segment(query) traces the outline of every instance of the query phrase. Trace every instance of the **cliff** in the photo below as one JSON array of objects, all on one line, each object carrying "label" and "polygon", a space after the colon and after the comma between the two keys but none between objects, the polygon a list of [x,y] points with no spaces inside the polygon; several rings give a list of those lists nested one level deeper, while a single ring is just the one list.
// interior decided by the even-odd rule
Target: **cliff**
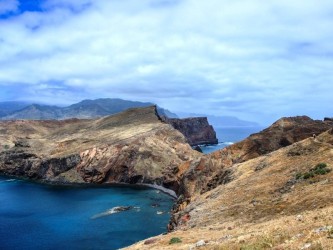
[{"label": "cliff", "polygon": [[154,107],[132,109],[114,116],[91,120],[74,119],[61,121],[9,121],[0,123],[0,173],[49,182],[66,183],[155,183],[174,190],[179,196],[173,208],[169,226],[170,234],[157,236],[132,246],[128,249],[194,249],[199,247],[211,249],[311,249],[328,249],[332,245],[333,181],[333,122],[313,120],[306,116],[282,118],[260,133],[254,134],[242,141],[208,155],[204,155],[192,150],[183,134],[176,130],[169,124],[162,122]]},{"label": "cliff", "polygon": [[306,116],[299,116],[297,117],[288,117],[279,119],[269,127],[258,133],[250,135],[249,137],[242,141],[208,155],[203,155],[198,158],[186,163],[180,167],[183,171],[181,184],[182,186],[180,191],[186,198],[198,193],[203,193],[229,180],[230,171],[229,168],[235,164],[243,162],[264,155],[302,140],[319,134],[332,128],[333,123],[319,120],[313,120]]},{"label": "cliff", "polygon": [[[205,246],[209,249],[264,249],[268,248],[281,249],[300,249],[306,247],[313,247],[313,249],[328,249],[331,244],[333,221],[331,214],[333,210],[333,200],[331,194],[333,190],[333,160],[332,156],[333,148],[333,123],[329,121],[317,121],[305,116],[282,118],[260,133],[254,134],[240,142],[208,155],[202,155],[180,165],[177,174],[180,181],[180,186],[178,190],[179,197],[173,209],[169,228],[171,232],[165,236],[158,236],[130,247],[129,249],[195,249],[199,246]],[[172,238],[178,238],[181,243],[169,245]]]},{"label": "cliff", "polygon": [[[319,135],[315,138],[311,137],[295,143],[268,154],[232,166],[230,180],[207,192],[196,197],[184,208],[176,230],[166,235],[160,235],[138,243],[126,249],[246,249],[332,249],[333,227],[333,194],[333,134],[332,129]],[[181,243],[169,244],[177,241]]]},{"label": "cliff", "polygon": [[188,143],[192,146],[200,145],[205,144],[217,144],[218,140],[216,136],[216,133],[211,125],[210,126],[206,117],[193,117],[195,118],[191,118],[177,119],[175,118],[171,119],[165,118],[165,121],[170,124],[176,129],[180,131],[187,139]]},{"label": "cliff", "polygon": [[169,125],[162,122],[157,114],[155,106],[145,108],[130,109],[125,112],[115,115],[92,120],[84,120],[74,119],[59,121],[24,121],[20,120],[0,122],[1,139],[0,144],[0,173],[9,175],[50,182],[67,183],[145,183],[162,185],[177,190],[179,185],[173,174],[180,164],[201,154],[191,149],[183,135]]}]

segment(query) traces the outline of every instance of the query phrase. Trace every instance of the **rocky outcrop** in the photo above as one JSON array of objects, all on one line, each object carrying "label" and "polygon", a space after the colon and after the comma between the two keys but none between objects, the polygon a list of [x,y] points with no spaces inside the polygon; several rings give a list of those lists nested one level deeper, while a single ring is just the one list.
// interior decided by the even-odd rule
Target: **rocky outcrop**
[{"label": "rocky outcrop", "polygon": [[192,146],[200,145],[205,144],[217,144],[218,142],[214,128],[208,123],[207,117],[193,117],[195,118],[191,118],[177,119],[176,118],[172,119],[165,118],[165,121],[170,124],[176,129],[180,131],[187,139],[188,143]]},{"label": "rocky outcrop", "polygon": [[0,123],[1,138],[0,145],[0,173],[20,177],[43,181],[65,183],[144,183],[160,185],[177,190],[179,186],[179,181],[174,174],[182,163],[200,155],[200,153],[192,149],[182,134],[171,126],[162,122],[156,112],[156,107],[152,106],[145,108],[132,109],[116,115],[93,120],[83,120],[75,119],[59,121],[8,121]]},{"label": "rocky outcrop", "polygon": [[[330,220],[333,210],[332,201],[333,165],[332,155],[333,147],[333,122],[313,120],[306,116],[282,118],[260,133],[254,134],[242,141],[208,155],[204,155],[190,148],[185,137],[170,125],[161,121],[154,107],[139,109],[132,109],[118,115],[92,120],[38,121],[9,121],[0,123],[0,173],[52,182],[79,183],[139,183],[158,184],[175,191],[179,197],[173,208],[169,229],[176,236],[181,235],[188,246],[197,242],[200,235],[210,236],[209,244],[219,244],[225,241],[229,244],[245,242],[243,238],[229,241],[230,233],[252,237],[254,232],[269,230],[273,220],[280,223],[274,229],[279,237],[283,231],[288,230],[286,221],[290,221],[290,217],[285,220],[283,216],[295,216],[299,213],[311,214],[309,226],[316,221],[323,223]],[[170,238],[162,236],[148,245],[149,249],[161,249],[169,246]],[[320,162],[325,164],[325,173],[321,172],[307,180],[304,176],[313,173]],[[299,232],[314,231],[309,227],[301,228]],[[318,216],[318,209],[327,209],[331,210],[324,211]],[[299,245],[289,249],[300,249]],[[242,249],[238,244],[234,249]],[[138,249],[145,249],[141,244]],[[241,228],[237,233],[236,227]],[[285,242],[292,242],[291,238]]]},{"label": "rocky outcrop", "polygon": [[184,214],[183,210],[192,200],[204,193],[217,187],[222,184],[226,184],[233,180],[234,170],[234,165],[269,153],[297,142],[321,133],[332,128],[333,123],[317,120],[313,120],[306,116],[281,118],[266,129],[258,133],[252,135],[242,141],[208,155],[203,155],[198,158],[192,160],[184,163],[180,166],[181,173],[179,173],[180,183],[180,188],[178,194],[182,196],[177,202],[173,209],[173,216],[169,225],[169,229],[172,230],[178,226]]},{"label": "rocky outcrop", "polygon": [[[196,197],[191,197],[190,203],[182,208],[182,212],[177,214],[176,229],[168,234],[154,237],[150,242],[142,241],[127,249],[200,249],[196,247],[199,240],[204,241],[208,249],[332,249],[333,207],[333,156],[333,134],[332,129],[318,135],[314,138],[310,136],[303,140],[270,153],[232,166],[232,180]],[[179,239],[180,244],[175,244],[170,247],[170,241],[174,238]],[[283,120],[300,125],[297,121],[288,118]]]}]

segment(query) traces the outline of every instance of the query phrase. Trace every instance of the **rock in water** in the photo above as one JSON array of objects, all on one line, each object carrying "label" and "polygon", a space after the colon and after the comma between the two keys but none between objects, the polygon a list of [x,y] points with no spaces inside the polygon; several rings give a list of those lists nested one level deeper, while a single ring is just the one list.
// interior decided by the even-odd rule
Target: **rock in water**
[{"label": "rock in water", "polygon": [[95,219],[106,216],[111,215],[115,213],[126,211],[127,211],[133,208],[133,206],[119,206],[112,208],[102,213],[97,214],[91,217],[91,219]]}]

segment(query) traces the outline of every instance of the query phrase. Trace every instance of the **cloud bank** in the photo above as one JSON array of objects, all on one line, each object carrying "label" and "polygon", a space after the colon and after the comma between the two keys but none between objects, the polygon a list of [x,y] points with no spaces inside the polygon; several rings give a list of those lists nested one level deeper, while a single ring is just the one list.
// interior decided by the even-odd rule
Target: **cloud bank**
[{"label": "cloud bank", "polygon": [[332,115],[330,100],[333,92],[333,2],[325,0],[292,1],[282,0],[263,1],[255,0],[209,0],[205,1],[189,0],[60,0],[36,1],[34,5],[26,5],[24,1],[4,0],[0,4],[0,100],[31,100],[52,103],[71,103],[86,98],[113,97],[154,102],[173,111],[183,111],[221,115],[232,115],[261,122],[271,122],[282,116],[307,114],[315,118]]}]

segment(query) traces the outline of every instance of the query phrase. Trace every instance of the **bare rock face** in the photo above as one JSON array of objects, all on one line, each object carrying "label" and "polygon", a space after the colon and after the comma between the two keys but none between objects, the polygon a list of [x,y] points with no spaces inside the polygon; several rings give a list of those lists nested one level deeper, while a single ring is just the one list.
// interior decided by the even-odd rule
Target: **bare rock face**
[{"label": "bare rock face", "polygon": [[193,146],[204,144],[217,144],[218,142],[214,128],[208,123],[207,117],[193,117],[195,118],[173,119],[165,119],[166,122],[170,124],[176,129],[180,131],[187,139],[189,144]]},{"label": "bare rock face", "polygon": [[199,156],[200,153],[192,149],[182,134],[171,126],[161,121],[156,112],[156,107],[152,106],[144,108],[132,109],[119,114],[98,119],[84,120],[74,119],[59,121],[8,121],[0,122],[1,139],[0,144],[0,173],[3,174],[43,181],[65,183],[139,183],[158,184],[175,190],[179,189],[179,181],[173,173],[178,171],[178,166],[184,162]]}]

